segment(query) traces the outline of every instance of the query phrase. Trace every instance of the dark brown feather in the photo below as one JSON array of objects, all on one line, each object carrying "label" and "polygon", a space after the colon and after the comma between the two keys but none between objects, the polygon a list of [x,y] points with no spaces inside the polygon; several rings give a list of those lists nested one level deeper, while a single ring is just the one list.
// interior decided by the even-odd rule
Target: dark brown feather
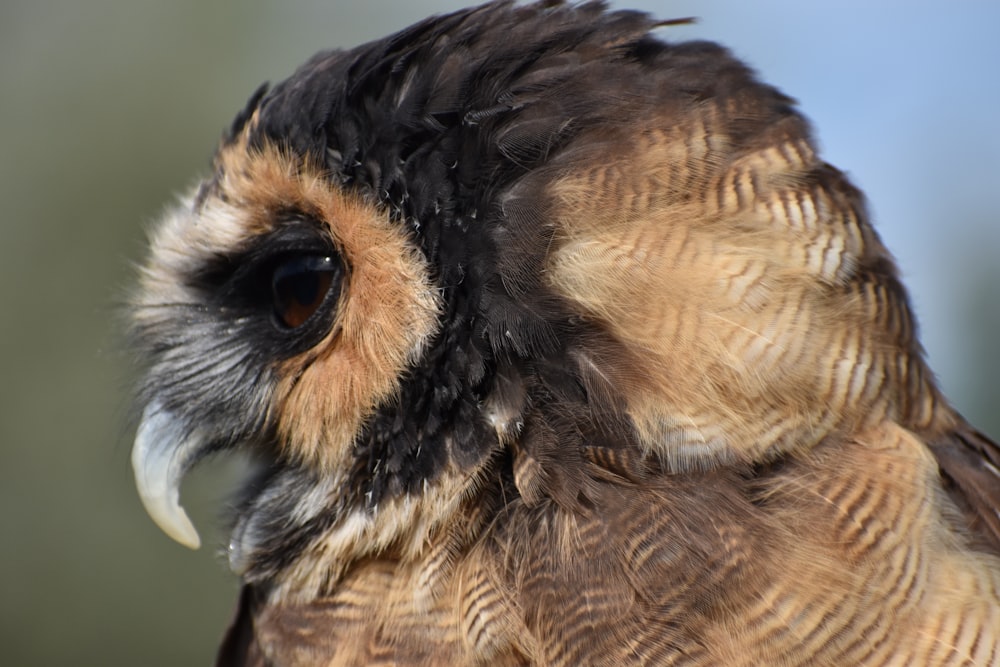
[{"label": "dark brown feather", "polygon": [[255,638],[253,619],[257,612],[259,606],[256,593],[251,585],[243,585],[235,608],[233,617],[226,631],[216,656],[215,667],[266,667],[266,662],[257,645]]},{"label": "dark brown feather", "polygon": [[963,509],[971,534],[985,544],[993,553],[1000,554],[1000,445],[964,421],[946,436],[932,441],[930,447],[947,482],[946,488],[959,507]]}]

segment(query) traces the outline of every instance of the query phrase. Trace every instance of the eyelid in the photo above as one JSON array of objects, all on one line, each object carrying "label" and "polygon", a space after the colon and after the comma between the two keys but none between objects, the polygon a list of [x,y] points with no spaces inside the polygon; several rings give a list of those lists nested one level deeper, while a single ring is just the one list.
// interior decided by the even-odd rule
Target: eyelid
[{"label": "eyelid", "polygon": [[191,286],[204,292],[207,298],[244,300],[241,295],[251,295],[259,290],[262,282],[266,285],[276,264],[294,255],[306,255],[330,257],[337,261],[339,257],[335,246],[326,234],[307,218],[297,218],[281,223],[272,231],[254,238],[243,248],[232,254],[221,254],[211,257],[192,277]]}]

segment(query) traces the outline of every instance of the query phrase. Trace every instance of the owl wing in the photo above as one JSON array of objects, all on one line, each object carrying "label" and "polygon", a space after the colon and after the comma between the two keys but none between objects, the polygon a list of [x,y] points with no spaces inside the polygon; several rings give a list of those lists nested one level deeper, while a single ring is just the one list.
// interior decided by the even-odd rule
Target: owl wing
[{"label": "owl wing", "polygon": [[930,447],[941,469],[946,489],[964,514],[974,535],[982,540],[989,549],[1000,554],[1000,445],[967,423],[963,423],[946,437],[932,442]]}]

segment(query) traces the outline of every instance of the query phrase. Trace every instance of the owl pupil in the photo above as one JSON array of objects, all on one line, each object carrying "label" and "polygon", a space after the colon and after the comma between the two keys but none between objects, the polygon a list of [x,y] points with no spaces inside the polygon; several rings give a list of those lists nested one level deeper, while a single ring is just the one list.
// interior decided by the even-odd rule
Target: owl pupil
[{"label": "owl pupil", "polygon": [[304,324],[323,304],[333,282],[338,267],[331,257],[323,256],[300,256],[284,260],[276,266],[272,275],[272,300],[275,313],[279,322],[289,328],[297,328]]}]

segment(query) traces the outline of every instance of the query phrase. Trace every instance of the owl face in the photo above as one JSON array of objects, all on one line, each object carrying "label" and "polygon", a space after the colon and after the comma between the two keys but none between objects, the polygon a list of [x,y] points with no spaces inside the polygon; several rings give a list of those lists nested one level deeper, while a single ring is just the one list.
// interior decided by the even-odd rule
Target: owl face
[{"label": "owl face", "polygon": [[[197,537],[176,501],[176,486],[184,472],[204,454],[240,445],[296,466],[342,477],[352,469],[356,440],[377,409],[398,400],[401,383],[440,329],[441,296],[425,257],[382,207],[361,195],[332,187],[326,171],[270,146],[249,150],[244,137],[219,152],[217,178],[179,206],[158,229],[151,243],[155,261],[142,272],[142,299],[135,304],[135,333],[148,342],[151,359],[145,409],[134,452],[137,475],[150,480],[167,470],[167,480],[139,484],[156,490],[143,496],[152,514],[180,541],[196,547]],[[164,483],[173,490],[160,495]]]},{"label": "owl face", "polygon": [[659,469],[673,473],[757,465],[891,418],[914,429],[933,429],[942,420],[939,397],[924,366],[906,298],[887,253],[867,222],[860,192],[814,154],[806,123],[783,94],[760,83],[721,47],[703,43],[669,44],[649,36],[654,23],[643,14],[544,3],[522,7],[496,3],[418,24],[404,33],[353,50],[320,53],[285,82],[255,94],[223,139],[207,179],[168,213],[154,231],[132,308],[132,333],[147,368],[139,392],[142,416],[132,456],[137,482],[146,509],[170,536],[193,548],[200,542],[177,497],[181,478],[202,457],[222,450],[249,450],[262,464],[238,505],[230,548],[230,565],[248,581],[284,582],[296,590],[317,591],[353,558],[392,549],[414,551],[458,516],[469,521],[469,499],[486,484],[523,498],[545,495],[571,506],[586,501],[589,482],[569,471],[589,458],[635,453]]}]

